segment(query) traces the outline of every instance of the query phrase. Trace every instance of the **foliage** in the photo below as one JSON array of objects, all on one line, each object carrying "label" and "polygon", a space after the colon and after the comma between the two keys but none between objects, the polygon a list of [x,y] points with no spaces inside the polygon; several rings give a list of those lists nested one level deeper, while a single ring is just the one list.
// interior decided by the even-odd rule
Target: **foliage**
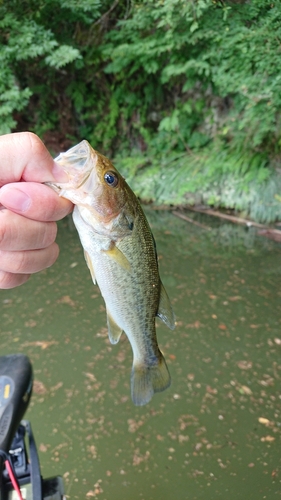
[{"label": "foliage", "polygon": [[244,153],[229,152],[220,145],[205,147],[203,153],[171,155],[161,164],[155,159],[149,164],[145,164],[143,158],[117,158],[118,163],[127,180],[137,194],[145,201],[160,205],[206,205],[234,209],[255,220],[266,223],[281,219],[281,201],[279,193],[281,192],[281,177],[277,172],[267,167],[267,161],[264,154],[258,153],[253,157]]},{"label": "foliage", "polygon": [[[28,128],[35,131],[41,135],[46,131],[56,128],[64,128],[63,132],[67,134],[73,125],[75,118],[70,118],[68,131],[65,123],[70,116],[75,114],[75,91],[74,98],[68,98],[69,91],[76,79],[76,72],[80,77],[81,71],[85,64],[83,50],[84,41],[81,42],[81,27],[87,27],[87,37],[93,25],[101,16],[102,9],[111,3],[98,0],[22,0],[1,0],[0,5],[0,49],[1,71],[0,80],[1,118],[0,133],[5,133],[14,128],[18,119],[23,128]],[[80,90],[81,84],[78,77],[77,82],[76,97]]]},{"label": "foliage", "polygon": [[[131,163],[132,182],[142,185],[141,195],[161,201],[197,200],[244,210],[256,218],[272,220],[280,216],[280,195],[277,170],[281,151],[281,80],[280,71],[281,3],[267,0],[191,0],[29,0],[1,0],[0,5],[0,58],[1,62],[0,87],[0,133],[29,128],[47,139],[49,131],[75,142],[85,137],[107,155],[116,156],[125,164]],[[259,203],[259,196],[273,198]],[[196,193],[193,198],[187,193]]]},{"label": "foliage", "polygon": [[119,87],[123,85],[127,92],[118,93],[127,101],[122,103],[127,109],[129,100],[133,106],[141,109],[138,126],[153,129],[153,120],[158,127],[159,148],[168,143],[180,150],[198,148],[220,135],[228,145],[237,149],[279,151],[281,94],[280,89],[281,78],[278,69],[280,61],[281,7],[266,0],[254,0],[250,2],[214,2],[210,0],[199,0],[195,2],[186,2],[182,0],[147,0],[138,4],[131,19],[119,23],[119,29],[108,33],[110,42],[105,48],[105,54],[112,59],[106,69],[117,76]]}]

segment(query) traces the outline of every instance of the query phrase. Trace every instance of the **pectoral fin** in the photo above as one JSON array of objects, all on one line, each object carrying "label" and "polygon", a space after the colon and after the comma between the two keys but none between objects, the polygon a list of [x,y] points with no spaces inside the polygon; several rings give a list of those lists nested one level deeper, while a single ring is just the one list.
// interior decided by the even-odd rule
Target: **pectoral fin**
[{"label": "pectoral fin", "polygon": [[175,327],[175,319],[172,307],[167,293],[162,283],[161,282],[160,293],[160,298],[158,311],[157,315],[169,328],[173,330]]},{"label": "pectoral fin", "polygon": [[84,251],[84,255],[86,262],[91,274],[92,279],[94,284],[96,284],[96,280],[93,265],[91,259],[89,255],[86,251]]},{"label": "pectoral fin", "polygon": [[117,325],[108,311],[107,312],[107,317],[108,333],[109,339],[112,345],[118,343],[119,340],[122,333],[122,329]]},{"label": "pectoral fin", "polygon": [[124,254],[118,249],[116,245],[114,245],[113,248],[112,248],[103,252],[109,257],[119,264],[119,265],[128,271],[131,272],[131,266],[128,260]]}]

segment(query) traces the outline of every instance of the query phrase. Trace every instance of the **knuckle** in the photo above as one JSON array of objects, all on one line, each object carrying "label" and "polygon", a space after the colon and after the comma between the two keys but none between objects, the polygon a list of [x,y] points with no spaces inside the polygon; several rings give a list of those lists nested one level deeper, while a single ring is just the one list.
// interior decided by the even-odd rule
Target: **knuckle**
[{"label": "knuckle", "polygon": [[54,243],[56,239],[57,235],[58,227],[56,223],[57,222],[52,222],[50,223],[51,225],[51,243]]},{"label": "knuckle", "polygon": [[50,267],[54,264],[57,259],[59,255],[59,246],[55,242],[49,247],[50,251],[49,256],[49,261],[47,265],[44,267]]},{"label": "knuckle", "polygon": [[[57,259],[59,254],[59,248],[56,242],[43,249],[22,251],[16,251],[8,252],[0,250],[0,258],[1,266],[0,273],[2,282],[2,288],[4,283],[10,279],[8,275],[27,275],[35,273],[52,266]],[[1,282],[0,287],[1,289]]]},{"label": "knuckle", "polygon": [[12,260],[11,265],[15,274],[22,273],[24,273],[28,267],[28,252],[22,251],[24,252],[18,251],[20,252],[11,252]]},{"label": "knuckle", "polygon": [[28,147],[34,153],[41,152],[46,149],[40,138],[35,134],[31,132],[27,131],[28,132],[23,132],[21,135],[21,141],[24,147]]},{"label": "knuckle", "polygon": [[14,134],[13,138],[16,148],[20,147],[25,157],[27,151],[29,151],[29,156],[35,159],[39,158],[42,160],[49,158],[49,154],[45,146],[39,137],[35,134],[31,132],[27,131],[28,132],[23,132],[16,134]]},{"label": "knuckle", "polygon": [[54,242],[46,248],[21,252],[13,252],[17,254],[13,264],[13,272],[21,274],[24,273],[35,273],[47,268],[51,267],[57,259],[59,254],[59,249],[58,244]]},{"label": "knuckle", "polygon": [[51,221],[55,221],[57,218],[58,207],[58,203],[59,199],[58,201],[55,195],[54,197],[52,192],[52,196],[50,196],[48,206],[48,220]]},{"label": "knuckle", "polygon": [[40,234],[38,235],[40,247],[42,248],[46,248],[53,244],[55,241],[57,234],[57,224],[54,222],[45,222],[43,228],[43,235],[41,236]]},{"label": "knuckle", "polygon": [[4,242],[5,242],[5,229],[3,225],[1,223],[0,225],[0,248],[2,247]]},{"label": "knuckle", "polygon": [[9,225],[7,224],[7,220],[8,210],[6,209],[2,209],[4,210],[0,210],[0,248],[2,248],[5,244],[6,243],[9,230]]},{"label": "knuckle", "polygon": [[26,274],[21,274],[19,275],[3,271],[0,271],[0,289],[9,289],[14,288],[21,285],[27,281],[29,279],[30,275]]},{"label": "knuckle", "polygon": [[9,273],[2,271],[0,271],[0,289],[6,289],[10,288],[11,278],[12,275]]}]

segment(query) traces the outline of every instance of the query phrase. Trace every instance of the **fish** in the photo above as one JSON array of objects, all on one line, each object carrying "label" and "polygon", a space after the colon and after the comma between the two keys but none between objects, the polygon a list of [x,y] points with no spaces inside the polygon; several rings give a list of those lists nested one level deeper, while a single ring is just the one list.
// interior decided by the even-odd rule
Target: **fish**
[{"label": "fish", "polygon": [[170,386],[171,378],[165,359],[158,345],[156,334],[155,318],[159,317],[172,331],[175,326],[175,317],[169,298],[160,278],[155,241],[150,227],[137,197],[109,159],[93,149],[89,142],[84,140],[54,159],[61,166],[68,176],[68,183],[45,183],[61,195],[74,203],[73,220],[81,241],[86,261],[94,284],[98,285],[106,306],[108,334],[111,344],[117,344],[123,331],[128,336],[133,352],[133,363],[131,375],[131,397],[134,404],[140,406],[147,404],[155,393],[163,391]]}]

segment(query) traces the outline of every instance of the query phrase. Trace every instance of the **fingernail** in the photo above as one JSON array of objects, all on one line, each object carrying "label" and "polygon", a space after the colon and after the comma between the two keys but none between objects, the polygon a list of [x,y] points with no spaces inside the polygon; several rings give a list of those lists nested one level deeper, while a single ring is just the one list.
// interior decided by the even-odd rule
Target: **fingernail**
[{"label": "fingernail", "polygon": [[10,188],[7,186],[1,187],[0,196],[0,200],[2,205],[11,210],[19,212],[24,212],[28,210],[31,204],[31,198],[24,192],[17,188]]},{"label": "fingernail", "polygon": [[54,166],[52,172],[53,175],[56,180],[56,181],[64,183],[69,181],[69,178],[65,171],[62,168],[58,163],[54,163]]}]

